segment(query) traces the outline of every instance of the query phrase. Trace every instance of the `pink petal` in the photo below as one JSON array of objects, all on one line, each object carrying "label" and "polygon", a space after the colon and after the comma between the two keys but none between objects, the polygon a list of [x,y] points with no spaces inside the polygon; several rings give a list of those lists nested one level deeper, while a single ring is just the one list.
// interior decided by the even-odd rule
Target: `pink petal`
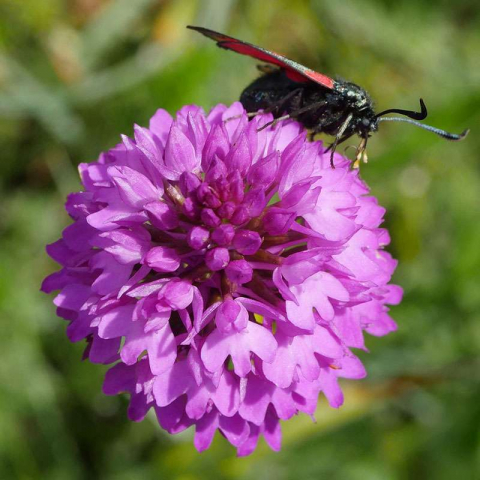
[{"label": "pink petal", "polygon": [[175,362],[177,355],[177,347],[174,335],[173,334],[169,325],[167,324],[161,329],[149,335],[147,342],[148,356],[151,370],[154,375],[159,375],[169,369]]},{"label": "pink petal", "polygon": [[168,178],[172,180],[179,180],[181,173],[186,171],[191,172],[195,172],[199,167],[199,163],[196,158],[194,147],[189,140],[175,123],[174,123],[171,128],[165,150],[165,166],[173,171],[173,178]]}]

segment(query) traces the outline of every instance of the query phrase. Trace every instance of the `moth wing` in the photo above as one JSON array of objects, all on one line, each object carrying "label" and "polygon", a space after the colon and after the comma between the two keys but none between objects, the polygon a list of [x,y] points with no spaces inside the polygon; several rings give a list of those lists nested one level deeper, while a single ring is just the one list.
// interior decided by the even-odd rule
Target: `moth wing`
[{"label": "moth wing", "polygon": [[334,85],[334,80],[327,76],[312,70],[279,54],[217,32],[202,27],[188,26],[187,28],[197,31],[205,36],[214,40],[219,47],[252,57],[264,62],[276,65],[285,70],[287,75],[291,80],[301,83],[311,81],[320,85],[326,88],[333,89]]}]

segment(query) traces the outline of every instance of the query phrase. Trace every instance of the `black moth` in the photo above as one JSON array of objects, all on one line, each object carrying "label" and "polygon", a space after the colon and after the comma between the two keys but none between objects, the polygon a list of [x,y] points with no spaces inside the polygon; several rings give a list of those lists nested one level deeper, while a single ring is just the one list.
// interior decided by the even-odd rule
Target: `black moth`
[{"label": "black moth", "polygon": [[[187,26],[216,41],[219,47],[252,57],[267,63],[275,65],[280,68],[260,67],[264,74],[249,85],[241,94],[240,101],[251,117],[260,111],[273,113],[275,120],[263,126],[264,128],[286,118],[294,118],[314,134],[322,132],[336,137],[329,148],[331,153],[330,162],[334,169],[333,157],[336,147],[355,134],[362,139],[357,148],[355,166],[358,166],[361,159],[366,160],[366,147],[368,139],[382,121],[397,121],[410,123],[436,134],[448,140],[461,140],[468,134],[469,129],[458,135],[417,122],[427,117],[427,109],[422,99],[420,99],[421,112],[398,109],[389,109],[375,114],[372,101],[364,89],[353,83],[323,75],[278,54],[203,27]],[[396,113],[409,117],[384,117],[390,113]]]}]

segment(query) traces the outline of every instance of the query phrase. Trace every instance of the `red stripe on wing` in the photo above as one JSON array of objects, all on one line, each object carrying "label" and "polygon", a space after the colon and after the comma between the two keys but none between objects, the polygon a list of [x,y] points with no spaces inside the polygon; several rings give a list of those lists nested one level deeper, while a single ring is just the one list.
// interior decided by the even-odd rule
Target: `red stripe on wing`
[{"label": "red stripe on wing", "polygon": [[286,70],[287,76],[292,80],[296,82],[302,82],[311,81],[330,89],[334,88],[334,80],[327,76],[314,71],[277,53],[262,48],[220,33],[201,27],[188,26],[187,28],[195,30],[216,41],[218,46],[225,49],[231,50],[244,55],[250,56],[259,60],[276,65]]},{"label": "red stripe on wing", "polygon": [[315,71],[308,69],[307,69],[305,73],[305,77],[306,76],[313,81],[320,84],[328,87],[329,88],[333,88],[334,86],[334,80],[327,76]]}]

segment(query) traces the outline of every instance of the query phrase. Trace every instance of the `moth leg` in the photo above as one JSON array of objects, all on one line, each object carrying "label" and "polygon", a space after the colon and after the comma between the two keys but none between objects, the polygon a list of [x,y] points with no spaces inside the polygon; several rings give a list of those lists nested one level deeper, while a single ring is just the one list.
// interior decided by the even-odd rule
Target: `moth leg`
[{"label": "moth leg", "polygon": [[319,101],[321,102],[316,102],[299,109],[291,113],[291,117],[296,117],[306,112],[311,110],[316,109],[326,104],[326,102],[324,101]]},{"label": "moth leg", "polygon": [[[272,104],[268,107],[264,109],[253,112],[248,112],[247,115],[248,118],[252,118],[258,115],[270,113],[277,109],[280,109],[286,101],[287,101],[302,93],[302,89],[295,89],[280,100]],[[243,114],[242,114],[236,116],[230,117],[224,121],[226,122],[235,119],[240,118]]]},{"label": "moth leg", "polygon": [[346,130],[353,117],[353,113],[350,113],[346,118],[345,120],[338,131],[334,141],[328,148],[329,149],[326,149],[331,151],[330,158],[330,164],[332,169],[334,169],[335,168],[333,160],[334,155],[336,148],[338,144],[344,141],[349,137],[342,138],[344,133]]},{"label": "moth leg", "polygon": [[261,127],[257,129],[257,132],[259,132],[270,126],[274,126],[281,121],[284,120],[291,118],[292,118],[290,114],[289,114],[281,117],[279,117],[269,122],[268,122]]},{"label": "moth leg", "polygon": [[[265,113],[262,111],[257,111],[255,112],[250,112],[246,113],[246,114],[248,118],[252,118],[260,114]],[[242,117],[245,114],[240,114],[228,118],[224,120],[224,122],[228,122]]]},{"label": "moth leg", "polygon": [[[304,113],[311,110],[319,107],[325,105],[326,101],[320,101],[322,102],[317,102],[302,108],[291,113],[287,115],[277,118],[270,122],[269,122],[258,129],[257,131],[261,131],[271,125],[274,126],[279,122],[290,118],[295,118]],[[284,102],[286,98],[282,99]]]},{"label": "moth leg", "polygon": [[271,113],[277,110],[279,111],[284,105],[286,102],[296,97],[297,96],[301,99],[303,93],[303,89],[299,88],[294,90],[289,93],[284,97],[278,101],[273,103],[268,107],[264,109],[260,112],[258,113]]},{"label": "moth leg", "polygon": [[322,131],[314,127],[308,134],[308,137],[309,141],[313,142],[316,135]]},{"label": "moth leg", "polygon": [[308,136],[310,141],[314,141],[314,137],[319,133],[321,133],[321,128],[319,128],[317,127],[319,126],[315,127],[309,132]]}]

